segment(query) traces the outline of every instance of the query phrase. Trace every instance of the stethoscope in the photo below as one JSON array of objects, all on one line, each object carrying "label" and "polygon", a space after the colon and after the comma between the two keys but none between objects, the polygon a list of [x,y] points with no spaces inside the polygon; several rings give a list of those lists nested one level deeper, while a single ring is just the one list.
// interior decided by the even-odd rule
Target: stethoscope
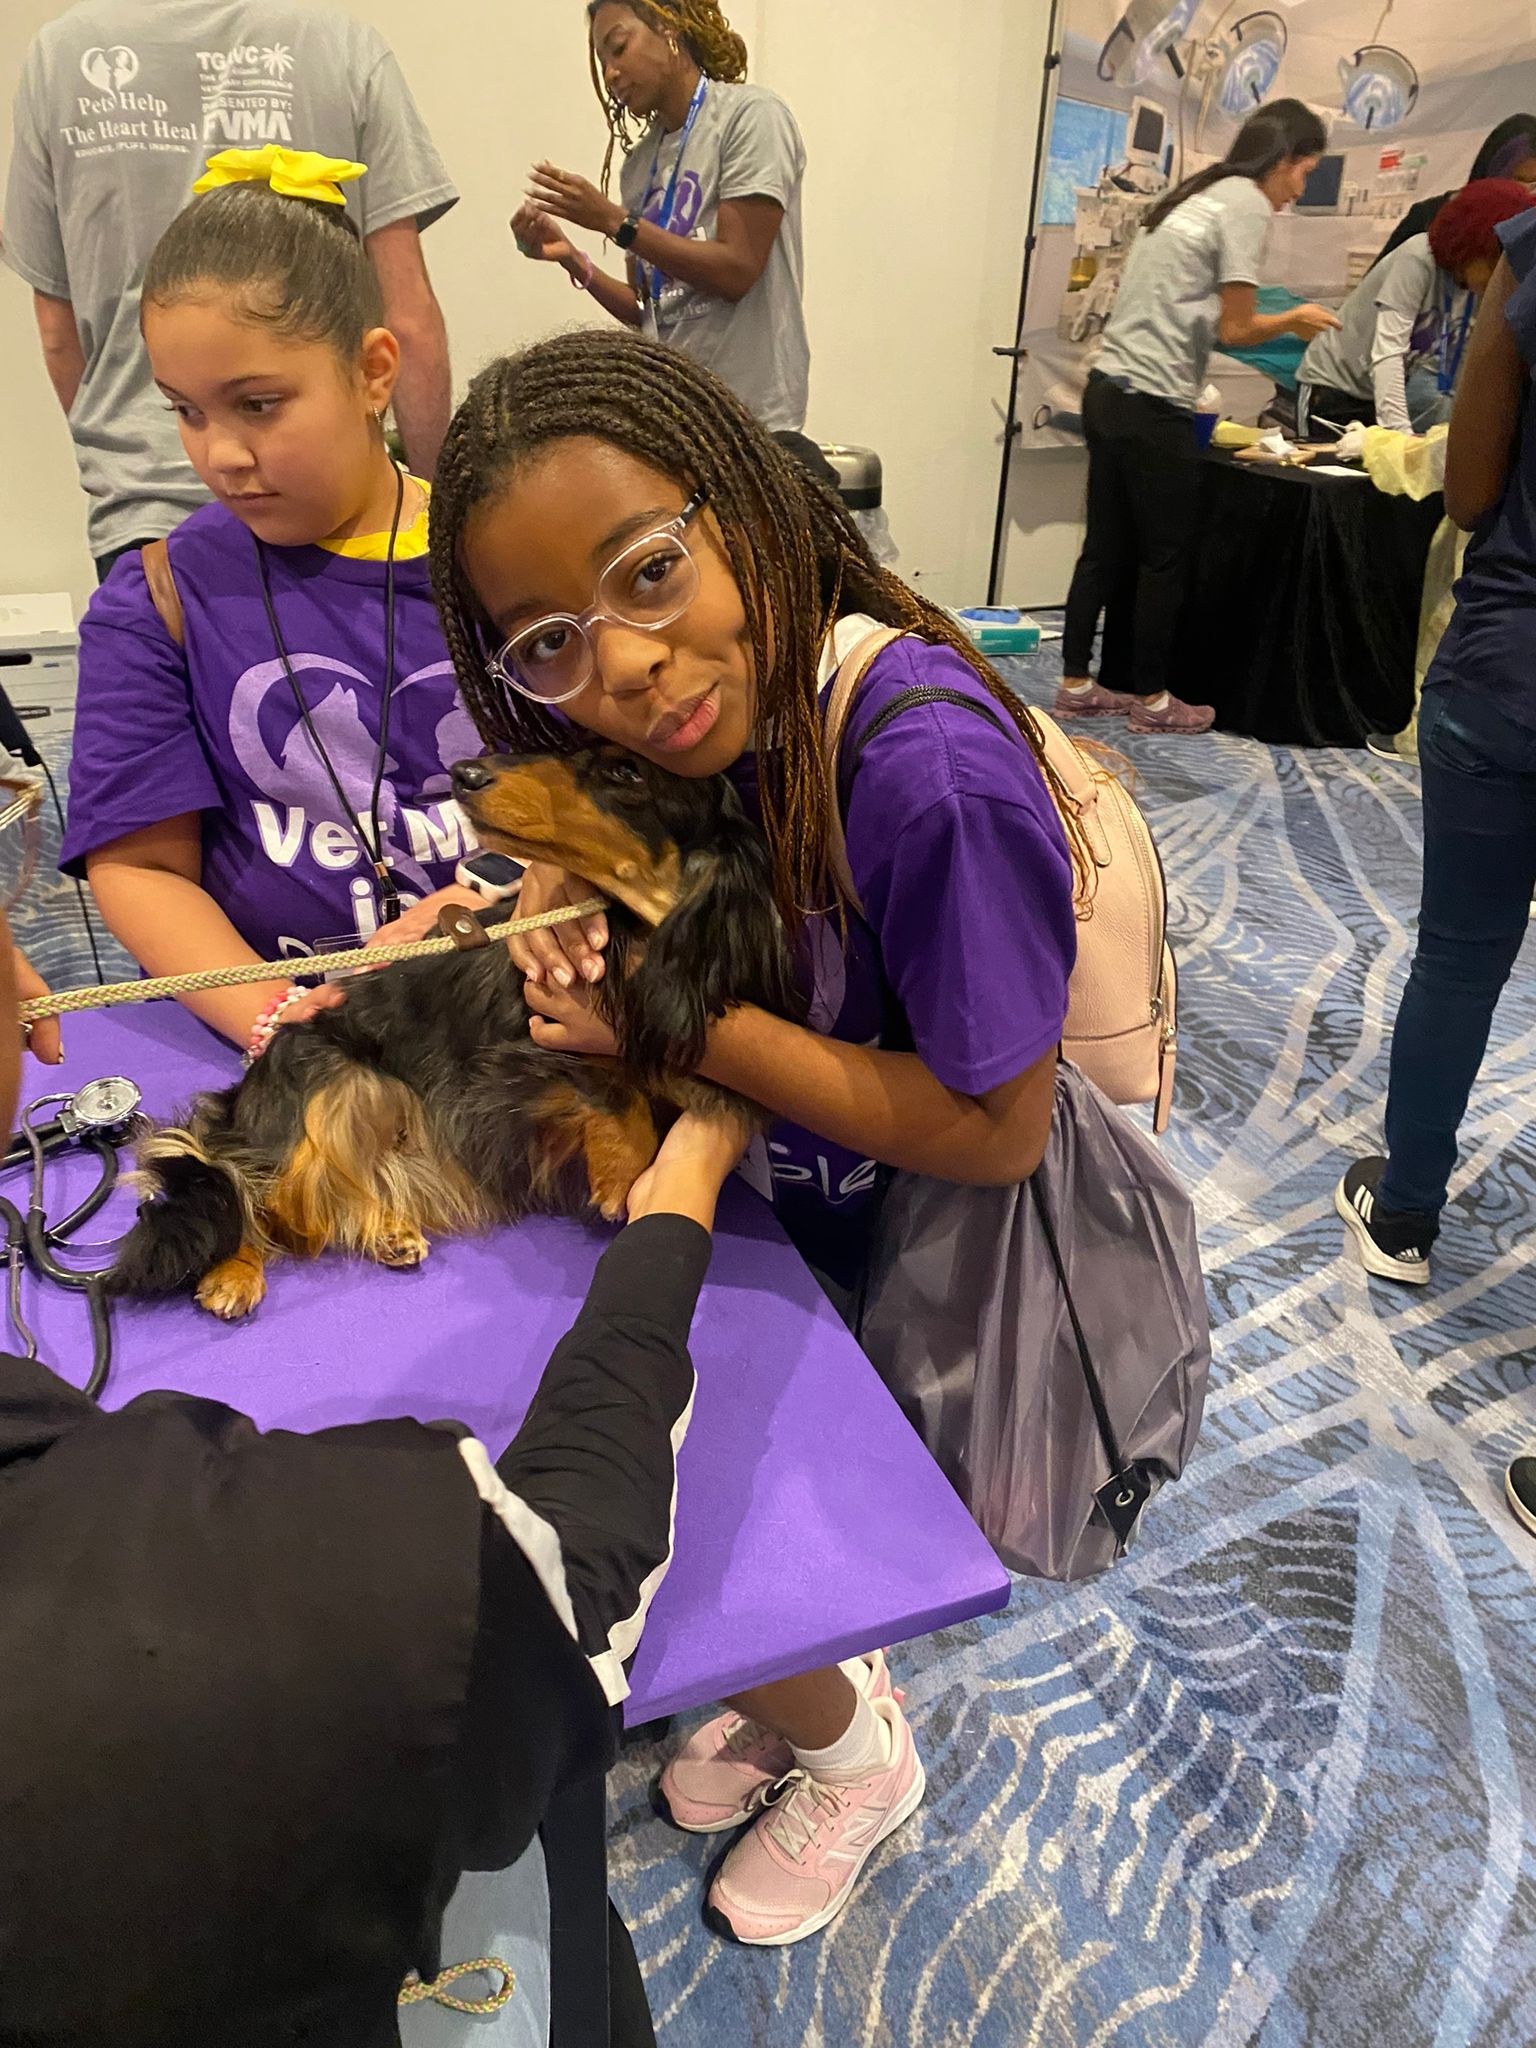
[{"label": "stethoscope", "polygon": [[[112,1333],[104,1270],[83,1271],[64,1266],[57,1255],[62,1250],[100,1249],[100,1245],[72,1246],[72,1235],[100,1211],[116,1187],[119,1173],[118,1144],[133,1130],[142,1094],[136,1084],[123,1076],[93,1080],[75,1092],[44,1095],[29,1103],[19,1117],[19,1133],[0,1161],[0,1171],[31,1163],[30,1191],[25,1214],[11,1201],[0,1196],[0,1222],[4,1223],[8,1315],[30,1361],[38,1359],[37,1339],[24,1318],[21,1301],[22,1269],[29,1266],[35,1275],[85,1297],[92,1330],[94,1360],[84,1391],[92,1401],[100,1398],[111,1368]],[[44,1206],[44,1169],[47,1158],[75,1142],[98,1159],[100,1170],[96,1186],[61,1222],[49,1224]],[[34,1122],[37,1112],[59,1104],[57,1115],[40,1127]]]},{"label": "stethoscope", "polygon": [[374,771],[371,785],[368,828],[364,826],[362,814],[352,806],[333,761],[319,733],[296,674],[280,628],[271,587],[265,548],[259,537],[253,535],[262,598],[270,633],[307,737],[337,797],[341,819],[354,821],[372,869],[374,895],[380,924],[396,922],[402,914],[402,902],[385,852],[381,812],[382,787],[387,763],[391,712],[396,680],[396,552],[404,502],[405,470],[393,462],[396,479],[395,501],[387,548],[385,588],[385,673]]}]

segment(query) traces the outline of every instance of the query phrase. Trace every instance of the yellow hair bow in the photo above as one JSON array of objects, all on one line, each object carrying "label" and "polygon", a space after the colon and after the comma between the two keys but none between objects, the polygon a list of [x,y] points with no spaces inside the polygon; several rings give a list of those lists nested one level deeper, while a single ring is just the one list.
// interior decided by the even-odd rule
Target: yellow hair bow
[{"label": "yellow hair bow", "polygon": [[316,152],[294,150],[270,143],[259,149],[230,148],[211,157],[202,176],[192,186],[195,195],[228,185],[250,182],[267,184],[278,195],[339,205],[346,204],[341,185],[364,176],[365,164],[327,157]]}]

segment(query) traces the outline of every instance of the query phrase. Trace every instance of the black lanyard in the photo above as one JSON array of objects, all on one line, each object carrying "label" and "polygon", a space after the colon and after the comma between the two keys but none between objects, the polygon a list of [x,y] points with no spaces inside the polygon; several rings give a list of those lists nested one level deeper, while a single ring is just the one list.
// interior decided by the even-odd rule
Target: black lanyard
[{"label": "black lanyard", "polygon": [[396,464],[397,489],[386,559],[385,604],[385,673],[379,724],[379,738],[369,803],[369,831],[360,813],[354,812],[333,763],[315,725],[282,637],[272,595],[264,545],[254,536],[263,601],[272,637],[310,743],[327,775],[341,807],[342,816],[356,825],[373,868],[375,897],[381,925],[398,921],[402,911],[398,888],[384,856],[380,810],[388,747],[391,708],[396,678],[396,621],[395,576],[396,547],[404,500],[404,470]]}]

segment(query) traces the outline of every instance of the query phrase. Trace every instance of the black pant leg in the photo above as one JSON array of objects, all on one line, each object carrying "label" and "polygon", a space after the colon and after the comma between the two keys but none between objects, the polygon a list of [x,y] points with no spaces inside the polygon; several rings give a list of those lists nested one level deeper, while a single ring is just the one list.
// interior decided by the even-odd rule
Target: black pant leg
[{"label": "black pant leg", "polygon": [[1122,402],[1130,396],[1103,376],[1090,376],[1083,403],[1083,427],[1089,453],[1085,538],[1066,602],[1062,648],[1064,674],[1075,679],[1089,675],[1100,617],[1134,566],[1135,526],[1126,475]]},{"label": "black pant leg", "polygon": [[656,2048],[656,2038],[639,1964],[626,1925],[609,1902],[609,2048]]},{"label": "black pant leg", "polygon": [[1174,642],[1187,589],[1190,563],[1199,520],[1201,470],[1191,417],[1160,400],[1137,393],[1125,393],[1129,414],[1125,460],[1135,523],[1138,570],[1135,599],[1132,692],[1147,699],[1173,687],[1171,667]]}]

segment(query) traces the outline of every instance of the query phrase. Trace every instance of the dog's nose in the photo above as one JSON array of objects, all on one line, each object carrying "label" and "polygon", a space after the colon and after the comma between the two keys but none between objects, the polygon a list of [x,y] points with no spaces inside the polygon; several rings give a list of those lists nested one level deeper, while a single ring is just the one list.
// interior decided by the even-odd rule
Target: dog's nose
[{"label": "dog's nose", "polygon": [[451,780],[456,793],[467,793],[483,791],[491,787],[495,779],[493,770],[483,760],[471,759],[457,762],[451,770]]}]

